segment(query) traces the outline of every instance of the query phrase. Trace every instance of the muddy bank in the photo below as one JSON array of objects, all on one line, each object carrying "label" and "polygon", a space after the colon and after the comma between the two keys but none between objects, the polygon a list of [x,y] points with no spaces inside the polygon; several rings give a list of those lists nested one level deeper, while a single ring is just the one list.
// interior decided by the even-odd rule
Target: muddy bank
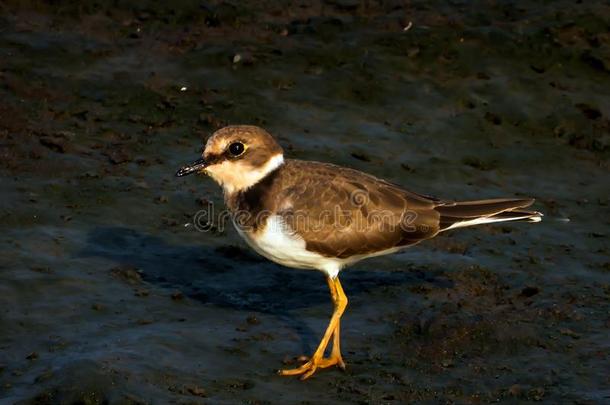
[{"label": "muddy bank", "polygon": [[[608,402],[610,259],[608,237],[608,174],[610,100],[603,90],[610,86],[610,9],[602,2],[510,3],[404,2],[270,2],[264,6],[184,1],[175,10],[144,1],[136,10],[119,2],[111,7],[96,2],[23,5],[8,1],[0,9],[0,403],[363,403],[446,402],[469,403],[537,401],[592,404]],[[231,229],[202,233],[187,225],[208,201],[222,207],[221,191],[207,179],[174,179],[175,169],[196,157],[207,134],[228,123],[260,124],[277,136],[290,157],[329,161],[363,170],[423,193],[457,199],[532,195],[546,216],[541,225],[519,224],[456,231],[397,255],[367,261],[341,274],[350,305],[341,324],[347,371],[326,370],[305,383],[273,374],[314,349],[332,310],[322,274],[281,268],[252,254]]]}]

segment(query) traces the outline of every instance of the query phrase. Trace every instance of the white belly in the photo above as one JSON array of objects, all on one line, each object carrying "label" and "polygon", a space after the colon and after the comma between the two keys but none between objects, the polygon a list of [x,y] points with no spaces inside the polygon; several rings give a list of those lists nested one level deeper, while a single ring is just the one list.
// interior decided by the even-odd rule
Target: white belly
[{"label": "white belly", "polygon": [[289,267],[307,269],[316,269],[324,272],[331,277],[336,277],[344,263],[341,259],[329,258],[307,250],[305,241],[297,235],[292,232],[279,216],[273,215],[268,218],[266,226],[264,230],[260,231],[255,235],[247,230],[242,229],[234,223],[235,227],[242,238],[257,252],[263,256],[279,264]]}]

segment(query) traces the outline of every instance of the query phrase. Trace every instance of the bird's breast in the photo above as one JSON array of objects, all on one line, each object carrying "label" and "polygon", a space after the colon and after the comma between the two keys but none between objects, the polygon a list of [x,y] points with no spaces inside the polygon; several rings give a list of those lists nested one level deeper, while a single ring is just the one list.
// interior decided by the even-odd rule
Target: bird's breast
[{"label": "bird's breast", "polygon": [[318,253],[307,250],[305,240],[295,233],[283,220],[280,215],[269,215],[262,226],[256,229],[243,227],[238,223],[234,221],[234,224],[240,236],[245,240],[248,245],[258,253],[270,260],[279,264],[289,267],[307,269],[316,269],[324,271],[330,268],[340,268],[340,263],[335,263],[335,259],[323,256]]}]

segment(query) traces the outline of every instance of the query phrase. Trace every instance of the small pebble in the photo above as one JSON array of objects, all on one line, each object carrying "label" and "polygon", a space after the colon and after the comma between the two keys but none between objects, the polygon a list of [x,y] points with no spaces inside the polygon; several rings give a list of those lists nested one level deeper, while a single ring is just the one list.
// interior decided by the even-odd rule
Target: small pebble
[{"label": "small pebble", "polygon": [[520,294],[522,296],[528,298],[533,296],[539,293],[540,291],[541,290],[537,287],[528,286],[528,287],[523,288]]},{"label": "small pebble", "polygon": [[528,394],[528,398],[531,399],[535,401],[541,401],[545,394],[545,390],[541,387],[537,387],[530,390],[529,390]]},{"label": "small pebble", "polygon": [[518,397],[521,395],[522,391],[522,389],[519,384],[514,384],[508,389],[508,393],[512,396],[514,397]]},{"label": "small pebble", "polygon": [[149,296],[150,292],[148,290],[144,289],[136,289],[134,293],[135,296],[140,297],[145,297]]},{"label": "small pebble", "polygon": [[195,396],[204,397],[206,396],[206,391],[202,388],[194,385],[190,385],[185,387],[187,391],[191,394]]},{"label": "small pebble", "polygon": [[139,319],[138,321],[137,319],[137,324],[142,325],[148,325],[153,323],[153,320],[151,319]]},{"label": "small pebble", "polygon": [[39,358],[39,354],[36,352],[31,352],[27,357],[26,355],[26,359],[31,360],[35,360]]},{"label": "small pebble", "polygon": [[254,315],[250,315],[246,318],[246,322],[251,325],[257,325],[261,323],[259,319]]},{"label": "small pebble", "polygon": [[139,271],[136,267],[128,265],[120,265],[110,269],[111,275],[128,283],[132,285],[138,284],[142,282],[142,278]]},{"label": "small pebble", "polygon": [[582,336],[581,335],[568,328],[563,328],[565,329],[560,329],[560,333],[563,335],[571,337],[574,339],[578,339]]}]

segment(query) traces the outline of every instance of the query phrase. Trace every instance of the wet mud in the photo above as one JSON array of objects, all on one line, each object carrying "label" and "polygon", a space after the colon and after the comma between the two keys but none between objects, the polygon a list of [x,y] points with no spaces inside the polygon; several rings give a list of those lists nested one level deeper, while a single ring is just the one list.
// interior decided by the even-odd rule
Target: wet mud
[{"label": "wet mud", "polygon": [[[183,0],[166,6],[150,2],[2,2],[0,7],[0,404],[97,404],[452,403],[527,402],[595,404],[610,402],[610,264],[608,234],[610,119],[610,8],[605,2],[313,1],[251,3]],[[175,169],[197,157],[204,138],[220,126],[242,123],[260,125],[276,135],[289,157],[335,162],[371,173],[422,193],[455,199],[532,196],[545,216],[543,223],[484,226],[447,233],[404,252],[363,262],[340,275],[350,303],[342,322],[342,345],[348,371],[323,370],[306,382],[273,374],[315,348],[332,310],[322,273],[282,268],[251,253],[233,230],[218,224],[207,233],[195,230],[193,216],[210,202],[222,209],[221,191],[207,178],[174,178]]]}]

